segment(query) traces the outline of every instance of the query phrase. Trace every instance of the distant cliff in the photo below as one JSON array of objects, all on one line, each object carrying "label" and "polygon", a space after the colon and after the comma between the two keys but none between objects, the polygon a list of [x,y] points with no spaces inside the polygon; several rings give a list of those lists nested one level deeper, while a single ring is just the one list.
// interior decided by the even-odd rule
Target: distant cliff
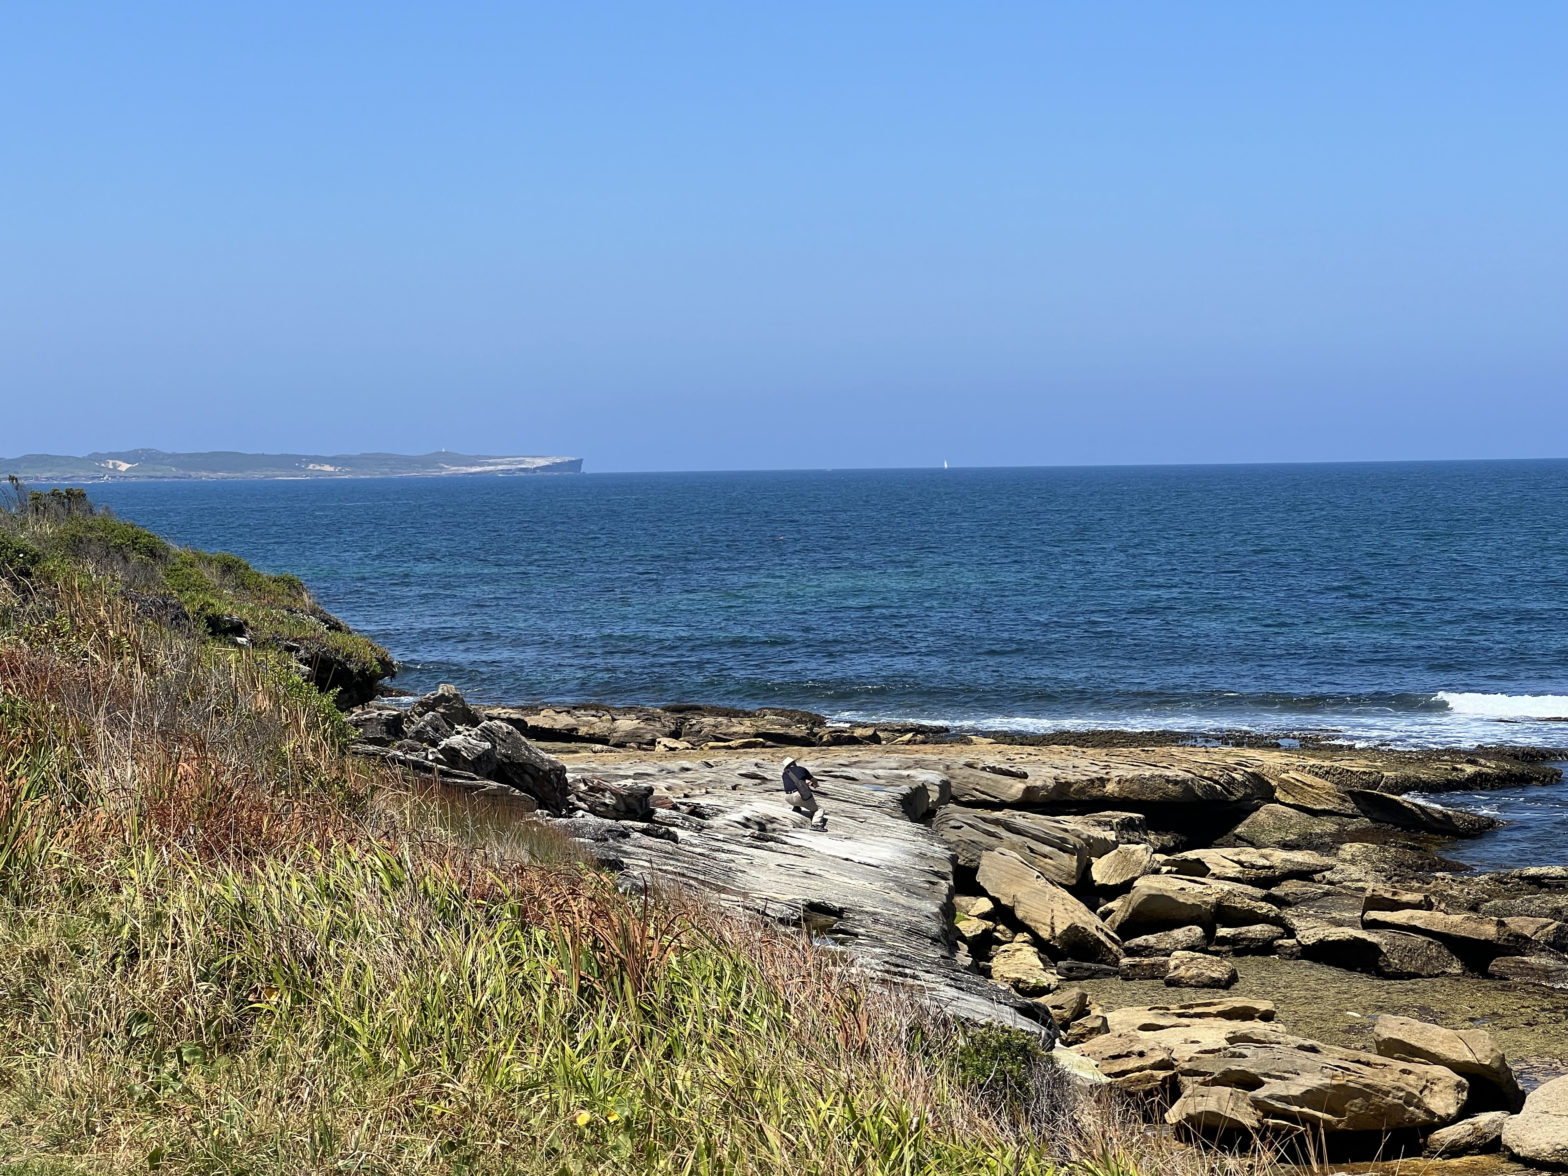
[{"label": "distant cliff", "polygon": [[213,479],[403,477],[420,477],[487,474],[581,473],[582,459],[565,457],[468,455],[444,451],[420,455],[373,453],[348,455],[254,454],[235,452],[172,453],[151,449],[137,449],[128,451],[92,453],[82,457],[30,453],[16,458],[0,458],[0,478],[11,475],[30,482],[83,482],[150,479]]}]

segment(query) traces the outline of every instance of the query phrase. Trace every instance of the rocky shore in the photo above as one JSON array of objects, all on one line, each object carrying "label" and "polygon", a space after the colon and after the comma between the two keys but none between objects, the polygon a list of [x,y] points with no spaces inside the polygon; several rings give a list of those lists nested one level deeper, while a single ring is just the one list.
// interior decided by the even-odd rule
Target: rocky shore
[{"label": "rocky shore", "polygon": [[[350,713],[361,751],[550,822],[631,888],[682,884],[806,929],[822,943],[849,952],[869,974],[960,1015],[1027,1028],[1077,1074],[1148,1099],[1176,1129],[1212,1137],[1313,1135],[1348,1150],[1456,1155],[1502,1150],[1532,1165],[1568,1165],[1568,867],[1548,866],[1472,875],[1443,858],[1444,846],[1495,827],[1491,819],[1405,799],[1404,793],[1557,784],[1557,768],[1498,752],[1388,753],[1338,748],[1010,745],[913,726],[840,727],[802,711],[701,708],[474,707],[446,686],[403,709],[378,703]],[[829,829],[816,833],[783,803],[777,777],[785,747],[806,759],[818,779]],[[1357,1004],[1337,1023],[1322,1005],[1336,975],[1354,984]]]}]

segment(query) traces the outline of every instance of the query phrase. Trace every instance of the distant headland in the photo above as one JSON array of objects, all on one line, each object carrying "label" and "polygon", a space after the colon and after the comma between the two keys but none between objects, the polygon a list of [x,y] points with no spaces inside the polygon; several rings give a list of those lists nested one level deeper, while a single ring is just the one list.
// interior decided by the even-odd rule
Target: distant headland
[{"label": "distant headland", "polygon": [[321,478],[424,477],[487,474],[505,475],[582,472],[582,458],[546,456],[484,456],[443,451],[421,455],[370,453],[348,455],[258,454],[224,451],[192,453],[173,453],[152,449],[138,449],[119,452],[97,452],[81,457],[29,453],[16,458],[0,458],[0,477],[13,476],[32,482],[90,482],[139,480],[290,479]]}]

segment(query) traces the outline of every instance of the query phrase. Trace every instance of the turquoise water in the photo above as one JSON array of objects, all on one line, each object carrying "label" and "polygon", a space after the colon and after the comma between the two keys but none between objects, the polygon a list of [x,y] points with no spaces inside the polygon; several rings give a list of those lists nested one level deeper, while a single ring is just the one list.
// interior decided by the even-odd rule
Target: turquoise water
[{"label": "turquoise water", "polygon": [[386,644],[407,666],[401,685],[417,690],[448,679],[479,699],[795,705],[853,719],[909,719],[1030,730],[1092,726],[1309,731],[1408,745],[1567,742],[1568,680],[1568,461],[1297,466],[666,474],[352,481],[102,484],[93,494],[123,514],[188,544],[234,551],[267,569],[298,572],[328,607]]}]

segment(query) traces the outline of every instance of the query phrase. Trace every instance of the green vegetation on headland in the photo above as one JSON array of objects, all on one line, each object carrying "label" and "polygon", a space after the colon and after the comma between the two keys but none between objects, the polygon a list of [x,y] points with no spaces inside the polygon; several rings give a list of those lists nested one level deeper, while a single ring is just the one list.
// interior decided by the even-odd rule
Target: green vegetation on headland
[{"label": "green vegetation on headland", "polygon": [[14,458],[0,458],[0,477],[15,477],[34,483],[52,483],[132,480],[301,479],[373,477],[421,477],[480,474],[578,473],[583,465],[581,458],[563,457],[471,455],[442,451],[421,455],[374,453],[346,455],[256,454],[226,451],[195,453],[173,453],[151,449],[93,453],[82,457],[31,453]]},{"label": "green vegetation on headland", "polygon": [[146,531],[94,510],[79,492],[31,496],[16,495],[0,513],[0,1130],[0,1164],[31,1172],[428,1173],[1169,1173],[1209,1171],[1207,1157],[1173,1148],[1078,1092],[1021,1035],[963,1029],[863,982],[838,958],[790,934],[672,895],[632,899],[574,859],[571,843],[526,824],[496,834],[374,761],[351,758],[323,660],[384,674],[390,659],[319,610],[296,579],[261,575],[236,558],[176,549]]}]

